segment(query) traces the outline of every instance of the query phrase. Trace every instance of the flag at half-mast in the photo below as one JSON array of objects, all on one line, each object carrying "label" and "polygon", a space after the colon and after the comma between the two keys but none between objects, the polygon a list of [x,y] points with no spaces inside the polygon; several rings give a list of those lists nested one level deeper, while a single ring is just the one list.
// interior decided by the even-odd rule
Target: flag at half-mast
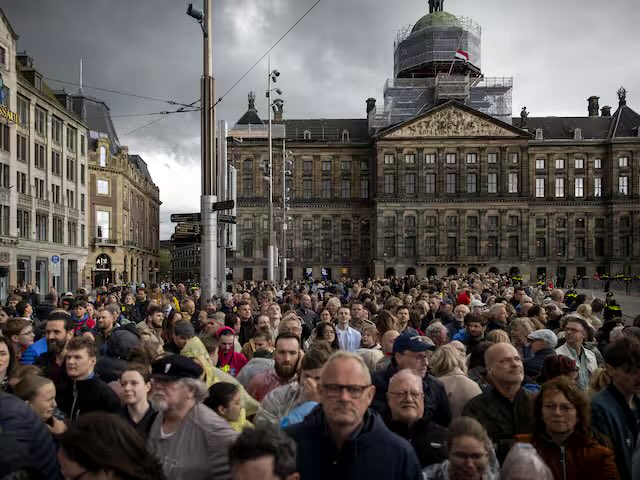
[{"label": "flag at half-mast", "polygon": [[470,61],[469,60],[469,54],[468,52],[461,49],[457,49],[455,56],[456,59],[460,59],[466,62]]}]

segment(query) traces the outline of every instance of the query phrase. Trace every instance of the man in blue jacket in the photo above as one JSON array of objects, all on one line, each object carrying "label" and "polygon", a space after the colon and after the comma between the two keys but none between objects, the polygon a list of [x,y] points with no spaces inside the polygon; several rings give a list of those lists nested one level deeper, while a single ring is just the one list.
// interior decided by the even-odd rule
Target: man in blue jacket
[{"label": "man in blue jacket", "polygon": [[351,352],[339,351],[332,355],[323,368],[319,389],[321,402],[306,418],[303,422],[284,429],[297,443],[297,469],[304,480],[388,480],[422,480],[420,465],[413,447],[405,440],[389,431],[378,414],[368,409],[375,392],[368,369],[361,357]]}]

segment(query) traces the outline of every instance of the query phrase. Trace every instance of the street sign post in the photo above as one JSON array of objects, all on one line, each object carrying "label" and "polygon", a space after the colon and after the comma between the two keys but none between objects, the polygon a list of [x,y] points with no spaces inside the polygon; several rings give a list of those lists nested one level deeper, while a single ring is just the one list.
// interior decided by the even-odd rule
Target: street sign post
[{"label": "street sign post", "polygon": [[234,208],[235,204],[234,200],[226,200],[224,201],[216,202],[212,204],[212,211],[215,212],[219,211],[230,210]]},{"label": "street sign post", "polygon": [[55,277],[60,276],[61,274],[61,261],[60,256],[56,255],[52,255],[50,261],[50,265],[51,275]]},{"label": "street sign post", "polygon": [[172,214],[170,217],[171,222],[176,223],[184,222],[191,223],[201,223],[201,213],[189,213],[187,214]]},{"label": "street sign post", "polygon": [[218,223],[235,224],[236,224],[236,220],[237,218],[236,216],[219,214],[217,217],[218,221]]},{"label": "street sign post", "polygon": [[201,243],[201,236],[198,234],[180,234],[176,233],[171,236],[171,242],[175,245],[185,245]]},{"label": "street sign post", "polygon": [[175,228],[175,234],[190,234],[199,235],[201,230],[200,223],[187,223],[184,222],[176,224],[178,225]]}]

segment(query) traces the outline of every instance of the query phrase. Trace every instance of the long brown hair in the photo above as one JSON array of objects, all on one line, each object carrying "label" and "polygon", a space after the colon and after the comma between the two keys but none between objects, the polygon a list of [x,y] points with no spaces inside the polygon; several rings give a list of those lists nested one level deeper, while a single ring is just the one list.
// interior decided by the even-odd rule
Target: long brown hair
[{"label": "long brown hair", "polygon": [[534,428],[537,435],[546,435],[547,430],[542,417],[542,411],[545,394],[559,392],[563,394],[567,399],[576,409],[577,422],[575,427],[574,432],[582,436],[590,436],[591,418],[590,404],[587,396],[572,380],[565,376],[559,376],[543,384],[540,392],[537,396],[534,403]]}]

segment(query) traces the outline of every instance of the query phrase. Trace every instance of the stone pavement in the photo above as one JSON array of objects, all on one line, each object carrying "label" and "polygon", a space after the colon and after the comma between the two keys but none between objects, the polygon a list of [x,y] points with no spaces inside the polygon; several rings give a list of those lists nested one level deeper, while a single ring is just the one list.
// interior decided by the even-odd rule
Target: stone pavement
[{"label": "stone pavement", "polygon": [[[640,295],[637,294],[627,295],[621,292],[614,292],[615,298],[621,306],[623,314],[627,321],[634,318],[640,314]],[[602,289],[595,290],[589,289],[578,289],[578,293],[583,293],[589,296],[593,294],[593,297],[605,300],[606,294]]]}]

